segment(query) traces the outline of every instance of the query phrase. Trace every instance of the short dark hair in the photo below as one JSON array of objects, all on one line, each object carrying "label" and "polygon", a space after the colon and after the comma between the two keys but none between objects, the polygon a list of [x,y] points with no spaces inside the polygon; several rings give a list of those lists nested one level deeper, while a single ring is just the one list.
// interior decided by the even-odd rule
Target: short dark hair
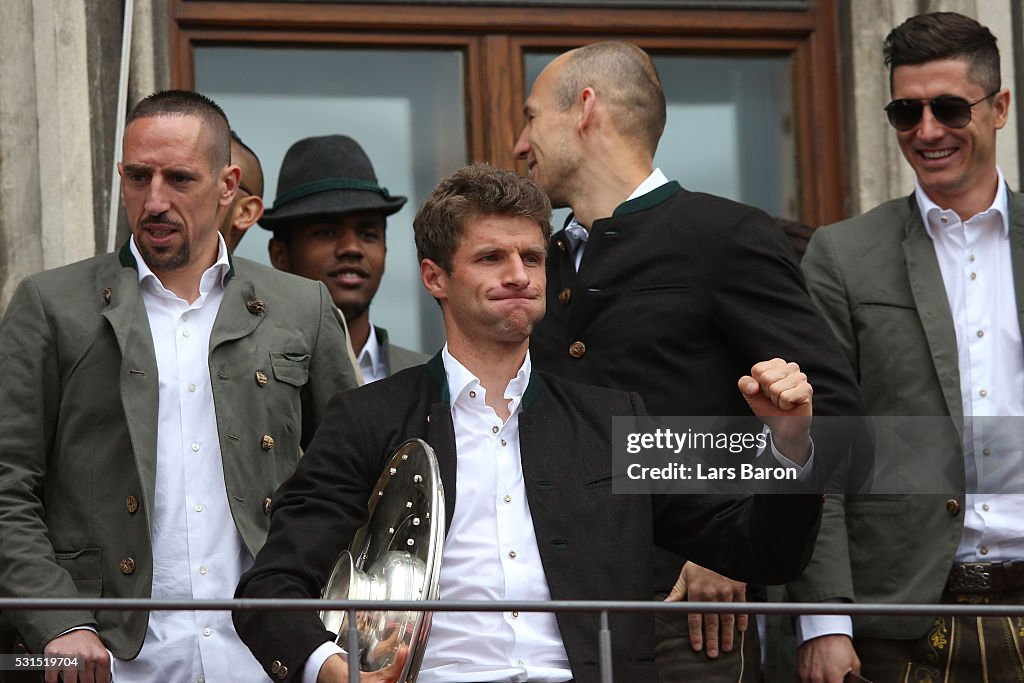
[{"label": "short dark hair", "polygon": [[892,82],[892,72],[897,66],[918,65],[937,60],[955,59],[967,62],[969,80],[980,85],[987,93],[999,90],[1001,86],[1000,61],[996,38],[990,30],[973,19],[954,12],[937,12],[911,17],[890,32],[885,41],[883,49],[884,63],[890,70],[890,89]]},{"label": "short dark hair", "polygon": [[556,104],[564,111],[573,105],[584,88],[591,87],[612,109],[615,124],[620,133],[640,141],[646,145],[653,156],[666,124],[666,100],[658,73],[649,55],[636,45],[616,40],[587,45],[567,53],[560,80],[555,90]]},{"label": "short dark hair", "polygon": [[453,256],[469,220],[473,218],[493,215],[528,218],[536,221],[546,242],[551,233],[551,204],[546,194],[530,180],[513,172],[477,162],[464,167],[438,184],[417,212],[413,223],[418,260],[429,259],[452,273]]},{"label": "short dark hair", "polygon": [[[253,159],[258,175],[258,185],[254,185],[255,189],[251,190],[247,189],[246,191],[252,194],[262,197],[264,190],[264,182],[262,165],[258,156],[238,135],[234,130],[230,130],[230,137],[232,142],[236,144],[247,154]],[[242,178],[242,183],[246,182],[250,179]]]},{"label": "short dark hair", "polygon": [[216,169],[230,164],[231,129],[226,115],[221,107],[208,97],[197,92],[185,90],[165,90],[150,95],[142,100],[131,110],[126,119],[125,128],[138,119],[159,116],[191,116],[201,119],[211,134],[211,147],[209,153],[209,159],[212,167]]}]

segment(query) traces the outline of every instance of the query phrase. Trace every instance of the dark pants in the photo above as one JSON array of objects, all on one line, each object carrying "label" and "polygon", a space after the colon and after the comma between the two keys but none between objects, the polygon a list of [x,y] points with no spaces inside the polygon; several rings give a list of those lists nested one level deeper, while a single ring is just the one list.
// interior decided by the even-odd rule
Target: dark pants
[{"label": "dark pants", "polygon": [[656,664],[660,683],[753,683],[758,680],[761,656],[757,627],[754,617],[750,615],[747,632],[741,634],[737,631],[732,652],[719,651],[719,656],[715,659],[708,658],[704,651],[695,652],[690,644],[687,614],[682,611],[656,614],[655,628],[656,640]]}]

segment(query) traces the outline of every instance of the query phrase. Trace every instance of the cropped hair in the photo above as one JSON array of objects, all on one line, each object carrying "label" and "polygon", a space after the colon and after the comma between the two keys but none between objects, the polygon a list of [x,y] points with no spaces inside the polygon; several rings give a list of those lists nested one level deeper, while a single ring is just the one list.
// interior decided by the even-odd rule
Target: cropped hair
[{"label": "cropped hair", "polygon": [[953,59],[967,62],[969,79],[983,88],[987,93],[997,91],[1001,86],[1000,61],[996,38],[990,30],[973,19],[954,12],[937,12],[911,17],[890,32],[885,41],[883,49],[884,63],[890,70],[890,89],[892,82],[892,72],[897,66],[918,65],[933,61]]},{"label": "cropped hair", "polygon": [[[262,197],[264,190],[263,170],[262,165],[258,156],[238,135],[234,130],[230,130],[230,135],[231,141],[239,146],[243,152],[249,155],[255,163],[255,167],[258,174],[258,185],[251,185],[257,189],[253,190],[246,189],[249,193]],[[250,179],[242,178],[242,185],[252,181]]]},{"label": "cropped hair", "polygon": [[617,41],[610,41],[590,44],[567,53],[559,82],[555,89],[556,104],[563,111],[571,107],[585,88],[591,87],[610,109],[616,129],[623,135],[635,139],[646,147],[653,156],[665,127],[666,119],[666,100],[658,73],[649,55],[636,45]]},{"label": "cropped hair", "polygon": [[212,168],[218,169],[230,164],[231,129],[226,115],[221,107],[208,97],[197,92],[185,90],[165,90],[150,95],[142,100],[131,110],[126,119],[125,128],[138,119],[159,116],[192,116],[200,119],[210,134],[211,147],[209,153],[209,160]]},{"label": "cropped hair", "polygon": [[551,204],[546,194],[531,181],[514,172],[479,163],[464,167],[438,184],[417,212],[413,224],[418,260],[429,259],[451,273],[453,264],[453,257],[468,222],[475,218],[495,215],[527,218],[536,222],[541,229],[545,242],[551,235]]}]

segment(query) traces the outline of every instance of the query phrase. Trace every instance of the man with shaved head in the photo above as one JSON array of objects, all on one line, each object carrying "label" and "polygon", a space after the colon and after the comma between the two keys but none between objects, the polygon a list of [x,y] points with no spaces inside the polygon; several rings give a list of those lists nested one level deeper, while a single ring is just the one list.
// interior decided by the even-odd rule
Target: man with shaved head
[{"label": "man with shaved head", "polygon": [[[526,162],[531,178],[546,191],[555,207],[570,207],[574,214],[563,230],[552,235],[548,263],[547,315],[533,333],[532,346],[537,367],[576,381],[638,392],[654,415],[748,415],[747,407],[724,389],[727,378],[759,359],[777,356],[797,361],[814,384],[822,415],[859,415],[859,400],[852,373],[828,327],[809,300],[792,251],[770,217],[759,210],[718,197],[685,190],[653,166],[654,154],[666,123],[666,99],[653,61],[639,46],[603,41],[559,55],[538,77],[524,107],[526,122],[514,152]],[[760,657],[754,632],[740,616],[736,636],[733,616],[691,615],[689,619],[658,618],[658,660],[660,680],[755,680]],[[746,586],[662,552],[654,587],[655,595],[670,599],[740,601],[746,599]]]},{"label": "man with shaved head", "polygon": [[255,152],[243,142],[235,132],[231,130],[231,159],[233,164],[239,166],[241,173],[237,192],[220,230],[229,252],[233,253],[248,229],[260,219],[264,212],[263,196],[264,182],[261,164]]}]

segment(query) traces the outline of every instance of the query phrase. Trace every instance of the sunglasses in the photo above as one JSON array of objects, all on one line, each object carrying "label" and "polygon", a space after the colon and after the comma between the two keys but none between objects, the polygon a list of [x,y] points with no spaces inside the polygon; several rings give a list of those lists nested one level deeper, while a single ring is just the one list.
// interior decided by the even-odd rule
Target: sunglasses
[{"label": "sunglasses", "polygon": [[970,123],[974,106],[998,94],[998,89],[973,102],[957,96],[942,96],[931,99],[899,99],[891,101],[884,109],[891,125],[898,131],[909,131],[919,124],[922,119],[925,105],[929,106],[935,119],[942,124],[951,128],[964,128]]}]

